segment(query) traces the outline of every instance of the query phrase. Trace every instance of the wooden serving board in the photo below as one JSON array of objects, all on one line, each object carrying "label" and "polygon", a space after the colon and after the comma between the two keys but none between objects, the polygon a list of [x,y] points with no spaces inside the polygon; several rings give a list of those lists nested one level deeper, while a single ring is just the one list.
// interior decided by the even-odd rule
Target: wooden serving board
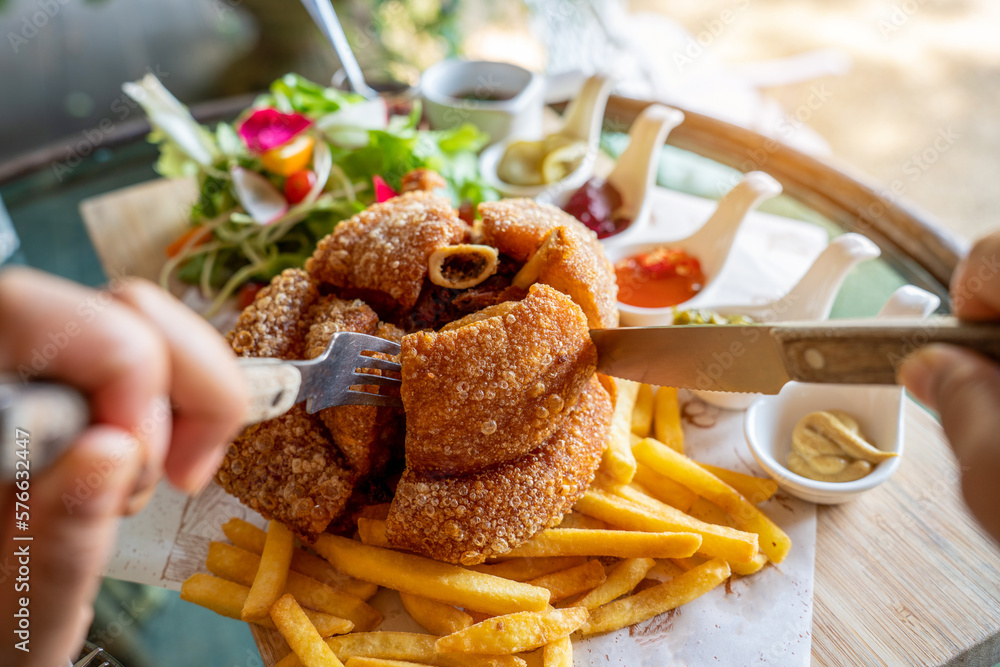
[{"label": "wooden serving board", "polygon": [[[1000,549],[975,523],[960,500],[958,467],[935,419],[911,402],[906,407],[906,453],[898,473],[886,484],[845,505],[819,508],[816,551],[812,646],[813,663],[825,665],[872,664],[940,664],[953,661],[963,664],[991,665],[1000,660]],[[187,206],[196,194],[190,181],[157,180],[83,202],[82,213],[102,264],[117,275],[136,275],[155,280],[163,263],[162,248],[186,227]],[[265,664],[272,665],[289,651],[278,633],[254,627],[253,632]],[[779,642],[763,660],[782,665],[783,645]]]}]

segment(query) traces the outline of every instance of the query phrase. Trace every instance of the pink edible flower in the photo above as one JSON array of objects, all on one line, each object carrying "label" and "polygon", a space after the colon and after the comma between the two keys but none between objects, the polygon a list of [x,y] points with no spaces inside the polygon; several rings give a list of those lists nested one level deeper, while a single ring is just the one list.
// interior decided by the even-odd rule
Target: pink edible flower
[{"label": "pink edible flower", "polygon": [[238,132],[250,150],[255,153],[261,153],[286,143],[311,125],[312,121],[303,115],[296,113],[286,114],[272,108],[261,108],[253,111],[239,126]]},{"label": "pink edible flower", "polygon": [[372,177],[376,203],[380,203],[398,196],[398,194],[379,174]]}]

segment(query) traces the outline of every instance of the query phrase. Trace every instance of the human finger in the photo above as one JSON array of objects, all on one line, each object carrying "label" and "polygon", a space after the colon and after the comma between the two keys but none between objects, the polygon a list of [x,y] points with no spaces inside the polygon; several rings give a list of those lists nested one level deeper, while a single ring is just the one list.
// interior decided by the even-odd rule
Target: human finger
[{"label": "human finger", "polygon": [[242,375],[231,348],[211,325],[189,308],[157,286],[144,280],[129,280],[115,294],[116,298],[127,304],[153,325],[165,341],[170,359],[170,398],[173,405],[173,432],[165,466],[166,475],[178,487],[191,492],[199,491],[216,472],[224,454],[224,447],[240,428],[247,406],[247,399]]},{"label": "human finger", "polygon": [[1000,448],[996,444],[1000,426],[1000,367],[984,357],[962,348],[943,345],[932,345],[919,350],[901,364],[898,378],[918,399],[939,412],[942,426],[959,462],[961,471],[963,495],[969,508],[980,522],[996,539],[1000,539],[1000,492],[995,480],[1000,479]]},{"label": "human finger", "polygon": [[968,254],[958,265],[951,281],[951,307],[955,315],[964,319],[975,320],[991,320],[1000,319],[1000,232],[995,232],[977,240]]}]

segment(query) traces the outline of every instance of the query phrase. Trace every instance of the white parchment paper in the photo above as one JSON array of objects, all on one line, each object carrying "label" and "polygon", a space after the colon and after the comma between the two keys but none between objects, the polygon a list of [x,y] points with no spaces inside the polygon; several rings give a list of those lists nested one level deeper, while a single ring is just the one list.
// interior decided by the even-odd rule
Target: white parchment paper
[{"label": "white parchment paper", "polygon": [[[752,577],[739,578],[672,612],[621,631],[575,643],[576,665],[742,665],[769,662],[785,665],[805,665],[809,662],[816,521],[815,507],[780,493],[761,508],[789,534],[794,544],[786,561],[777,566],[770,564]],[[264,519],[212,484],[199,497],[187,497],[162,483],[144,512],[123,521],[106,576],[173,589],[193,573],[203,571],[209,541],[224,539],[220,525],[234,515],[264,527]],[[828,242],[826,233],[813,225],[755,212],[741,226],[728,264],[720,277],[716,297],[720,304],[764,303],[781,296],[797,282]],[[749,453],[742,432],[743,412],[719,410],[682,391],[685,416],[686,451],[697,460],[763,476]],[[656,212],[669,211],[669,222],[661,214],[655,224],[669,224],[679,240],[695,229],[713,212],[716,203],[667,190],[657,189]],[[373,601],[387,617],[381,629],[420,630],[402,613],[396,594],[384,590]]]}]

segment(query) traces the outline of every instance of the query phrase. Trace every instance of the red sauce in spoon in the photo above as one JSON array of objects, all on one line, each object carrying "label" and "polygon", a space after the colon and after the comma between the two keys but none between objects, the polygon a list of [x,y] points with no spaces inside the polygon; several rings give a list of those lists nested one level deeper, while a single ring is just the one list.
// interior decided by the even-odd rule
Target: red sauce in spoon
[{"label": "red sauce in spoon", "polygon": [[586,226],[597,233],[598,238],[602,239],[621,232],[630,224],[631,220],[616,216],[616,212],[622,207],[622,198],[619,192],[608,182],[597,178],[592,178],[573,194],[563,209],[575,217]]},{"label": "red sauce in spoon", "polygon": [[639,307],[655,308],[672,306],[685,302],[700,292],[706,281],[698,259],[686,253],[682,248],[666,246],[619,261],[615,266],[618,288],[618,300],[623,303]]}]

